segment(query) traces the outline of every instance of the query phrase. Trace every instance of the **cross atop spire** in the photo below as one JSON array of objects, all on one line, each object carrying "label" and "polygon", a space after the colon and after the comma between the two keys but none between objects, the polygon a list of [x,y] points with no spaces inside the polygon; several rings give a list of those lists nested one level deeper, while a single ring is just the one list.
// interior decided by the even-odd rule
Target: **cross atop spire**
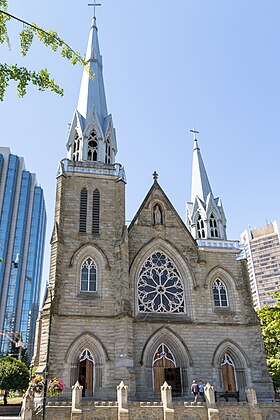
[{"label": "cross atop spire", "polygon": [[94,3],[89,3],[88,6],[93,6],[93,18],[97,17],[96,16],[95,14],[96,6],[101,6],[101,3],[96,3],[96,0],[94,0]]},{"label": "cross atop spire", "polygon": [[154,170],[153,177],[154,181],[156,182],[158,178],[158,173],[155,171]]},{"label": "cross atop spire", "polygon": [[196,134],[199,134],[199,131],[195,130],[195,127],[192,127],[194,128],[189,131],[192,132],[194,137],[194,140],[198,140],[196,138]]}]

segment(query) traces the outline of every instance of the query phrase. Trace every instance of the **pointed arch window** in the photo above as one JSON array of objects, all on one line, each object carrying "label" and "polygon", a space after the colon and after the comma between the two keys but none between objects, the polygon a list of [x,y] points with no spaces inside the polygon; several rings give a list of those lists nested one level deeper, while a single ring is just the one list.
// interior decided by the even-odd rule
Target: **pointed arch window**
[{"label": "pointed arch window", "polygon": [[80,157],[80,152],[81,140],[77,132],[75,135],[73,147],[73,153],[72,157],[73,161],[78,161]]},{"label": "pointed arch window", "polygon": [[88,194],[86,188],[82,189],[80,197],[80,213],[79,228],[79,232],[82,233],[86,233],[87,223],[87,202]]},{"label": "pointed arch window", "polygon": [[185,313],[185,308],[184,289],[180,274],[174,263],[162,252],[155,252],[144,263],[140,271],[138,281],[138,306],[139,312],[166,313]]},{"label": "pointed arch window", "polygon": [[111,147],[110,140],[109,136],[106,140],[105,145],[105,163],[110,164],[111,162]]},{"label": "pointed arch window", "polygon": [[204,221],[202,219],[200,213],[197,220],[197,232],[198,238],[205,238],[205,228]]},{"label": "pointed arch window", "polygon": [[92,233],[97,236],[99,235],[100,215],[100,193],[98,189],[95,189],[94,193],[93,191],[93,199],[92,218]]},{"label": "pointed arch window", "polygon": [[217,224],[217,222],[212,212],[209,220],[210,228],[210,236],[213,238],[218,238],[219,236]]},{"label": "pointed arch window", "polygon": [[98,157],[98,138],[95,132],[96,131],[92,131],[88,139],[88,148],[87,159],[90,161],[97,161]]},{"label": "pointed arch window", "polygon": [[216,279],[213,283],[212,290],[213,288],[213,293],[214,303],[215,307],[228,307],[228,301],[227,290],[225,285],[220,279]]},{"label": "pointed arch window", "polygon": [[81,267],[81,291],[90,292],[95,292],[97,289],[97,271],[95,262],[90,258],[87,258],[83,263]]}]

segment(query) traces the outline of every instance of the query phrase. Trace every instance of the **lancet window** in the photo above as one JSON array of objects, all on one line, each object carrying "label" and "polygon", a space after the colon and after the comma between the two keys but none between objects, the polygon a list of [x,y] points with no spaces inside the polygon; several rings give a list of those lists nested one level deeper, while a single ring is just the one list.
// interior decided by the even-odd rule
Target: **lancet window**
[{"label": "lancet window", "polygon": [[73,161],[78,161],[80,157],[80,152],[81,140],[77,132],[75,135],[73,147],[73,156],[72,154]]},{"label": "lancet window", "polygon": [[111,139],[107,138],[105,144],[105,163],[110,164],[111,162],[111,149],[110,140]]},{"label": "lancet window", "polygon": [[80,197],[80,213],[79,228],[79,232],[82,233],[86,233],[87,223],[87,200],[88,194],[86,188],[82,189]]},{"label": "lancet window", "polygon": [[141,269],[138,280],[138,304],[139,312],[168,313],[183,313],[185,309],[184,289],[180,274],[174,263],[162,252],[155,252],[146,260]]},{"label": "lancet window", "polygon": [[97,271],[95,262],[90,258],[87,258],[83,263],[81,267],[81,291],[84,291],[93,292],[97,290]]},{"label": "lancet window", "polygon": [[87,159],[90,161],[97,161],[98,157],[98,138],[95,132],[96,131],[92,131],[88,139],[88,148]]},{"label": "lancet window", "polygon": [[218,231],[217,222],[212,212],[209,220],[210,228],[210,236],[213,238],[218,238],[219,236]]},{"label": "lancet window", "polygon": [[205,228],[204,221],[202,219],[200,213],[197,220],[197,232],[198,238],[205,238]]},{"label": "lancet window", "polygon": [[100,211],[100,193],[98,189],[95,189],[93,193],[93,198],[92,217],[92,231],[93,235],[99,235],[99,231]]},{"label": "lancet window", "polygon": [[214,305],[217,307],[228,307],[228,301],[227,290],[225,285],[220,279],[216,279],[213,283],[213,287],[212,285],[213,291]]}]

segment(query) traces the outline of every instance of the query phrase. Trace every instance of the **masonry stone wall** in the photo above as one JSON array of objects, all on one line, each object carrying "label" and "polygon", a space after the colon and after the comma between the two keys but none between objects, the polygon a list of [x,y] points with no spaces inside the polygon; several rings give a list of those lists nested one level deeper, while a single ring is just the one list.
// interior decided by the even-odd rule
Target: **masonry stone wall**
[{"label": "masonry stone wall", "polygon": [[[116,387],[122,380],[129,386],[129,400],[157,401],[153,387],[153,358],[159,346],[165,344],[175,357],[176,366],[181,368],[182,397],[186,400],[191,399],[190,386],[193,379],[202,379],[214,385],[217,390],[222,390],[221,365],[223,356],[227,352],[234,359],[241,400],[245,399],[244,386],[250,386],[256,389],[258,397],[265,400],[273,398],[273,389],[266,365],[258,322],[251,303],[248,278],[243,262],[236,259],[238,251],[230,249],[207,249],[199,248],[159,185],[155,182],[127,231],[125,224],[125,184],[114,176],[78,172],[59,175],[57,182],[55,220],[51,243],[50,288],[39,322],[41,331],[37,341],[34,359],[39,366],[38,371],[44,371],[49,347],[49,373],[62,378],[66,385],[65,393],[70,393],[72,385],[79,379],[79,359],[84,350],[89,350],[94,359],[94,400],[114,400]],[[152,253],[158,251],[164,252],[177,267],[183,282],[186,311],[182,313],[147,313],[138,311],[137,288],[138,276],[143,263]],[[88,257],[94,258],[97,268],[97,292],[80,292],[81,263]],[[213,301],[212,282],[219,276],[227,287],[229,307],[216,308]],[[92,212],[92,194],[95,189],[100,190],[100,235],[91,234]],[[80,195],[83,188],[88,190],[87,233],[79,233]],[[162,211],[162,222],[156,225],[153,213],[156,204],[160,204]]]}]

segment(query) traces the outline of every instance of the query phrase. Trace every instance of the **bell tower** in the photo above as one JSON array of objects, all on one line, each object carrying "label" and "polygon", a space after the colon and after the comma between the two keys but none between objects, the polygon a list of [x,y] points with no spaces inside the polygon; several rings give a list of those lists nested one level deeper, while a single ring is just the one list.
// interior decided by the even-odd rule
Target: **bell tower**
[{"label": "bell tower", "polygon": [[[112,119],[107,110],[102,70],[102,61],[98,42],[96,20],[94,16],[91,26],[86,57],[90,71],[86,68],[83,73],[78,104],[73,117],[67,140],[67,157],[61,160],[57,175],[56,201],[54,227],[51,242],[51,256],[48,294],[41,315],[41,335],[38,327],[37,347],[34,362],[41,370],[48,369],[47,374],[62,377],[68,390],[78,381],[83,385],[84,396],[101,395],[102,389],[108,398],[114,398],[116,387],[122,378],[129,382],[130,375],[127,367],[131,365],[131,329],[128,315],[130,308],[128,269],[128,242],[125,221],[125,172],[123,166],[114,162],[117,151],[116,137]],[[49,335],[50,339],[48,345],[44,337]],[[113,363],[108,367],[111,360],[116,360],[118,364]]]}]

